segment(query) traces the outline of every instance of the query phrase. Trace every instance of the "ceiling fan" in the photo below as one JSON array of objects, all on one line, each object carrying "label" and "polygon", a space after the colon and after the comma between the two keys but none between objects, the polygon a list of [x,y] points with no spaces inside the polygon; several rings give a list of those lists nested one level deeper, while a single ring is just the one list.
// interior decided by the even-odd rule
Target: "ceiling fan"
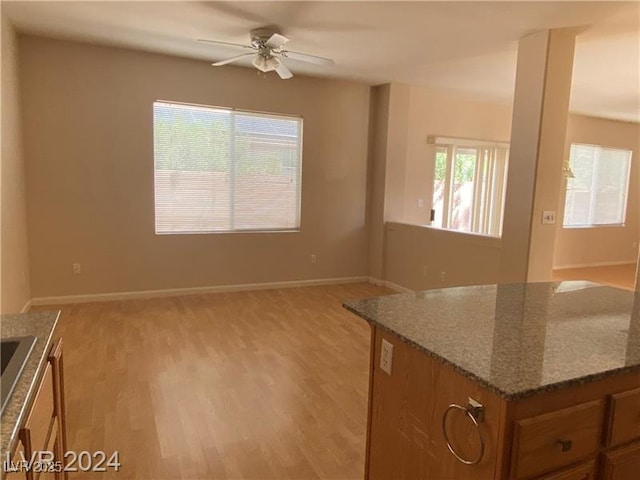
[{"label": "ceiling fan", "polygon": [[334,64],[333,60],[317,56],[282,49],[289,40],[288,38],[277,32],[273,28],[265,27],[251,30],[250,34],[251,44],[247,45],[204,39],[198,39],[199,42],[209,43],[236,47],[253,50],[249,53],[245,53],[213,63],[212,66],[222,66],[249,56],[254,56],[253,65],[262,72],[266,73],[274,70],[282,79],[288,79],[294,76],[282,61],[283,58],[288,58],[299,61],[325,66],[329,66]]}]

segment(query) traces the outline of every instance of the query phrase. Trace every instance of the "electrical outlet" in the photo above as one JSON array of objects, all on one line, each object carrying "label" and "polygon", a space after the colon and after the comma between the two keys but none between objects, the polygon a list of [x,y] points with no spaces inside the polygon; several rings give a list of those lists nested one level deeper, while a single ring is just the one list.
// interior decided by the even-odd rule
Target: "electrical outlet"
[{"label": "electrical outlet", "polygon": [[543,211],[542,216],[542,224],[555,224],[556,220],[556,212],[554,211]]},{"label": "electrical outlet", "polygon": [[443,271],[441,272],[440,273],[440,279],[442,282],[446,281],[446,273],[447,272]]},{"label": "electrical outlet", "polygon": [[311,262],[312,264],[316,264],[317,260],[317,256],[315,254],[311,254]]},{"label": "electrical outlet", "polygon": [[423,208],[424,206],[424,201],[423,199],[419,199],[417,203],[418,208]]},{"label": "electrical outlet", "polygon": [[79,263],[74,263],[72,266],[72,270],[74,275],[80,275],[81,273],[81,264]]},{"label": "electrical outlet", "polygon": [[385,339],[382,339],[381,347],[380,366],[381,369],[388,374],[391,375],[392,370],[393,352],[393,345]]}]

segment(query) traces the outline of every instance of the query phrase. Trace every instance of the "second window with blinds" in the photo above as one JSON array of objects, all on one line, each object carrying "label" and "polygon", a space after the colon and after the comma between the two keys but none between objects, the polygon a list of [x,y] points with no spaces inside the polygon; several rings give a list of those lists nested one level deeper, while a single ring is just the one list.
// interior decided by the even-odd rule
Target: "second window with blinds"
[{"label": "second window with blinds", "polygon": [[300,117],[244,111],[232,109],[156,101],[153,106],[154,124],[155,224],[156,234],[175,234],[256,231],[297,231],[300,226],[301,183],[302,121]]},{"label": "second window with blinds", "polygon": [[497,144],[480,141],[438,138],[435,145],[435,159],[432,212],[432,226],[440,228],[499,237],[502,231],[504,203],[508,158],[508,144]]}]

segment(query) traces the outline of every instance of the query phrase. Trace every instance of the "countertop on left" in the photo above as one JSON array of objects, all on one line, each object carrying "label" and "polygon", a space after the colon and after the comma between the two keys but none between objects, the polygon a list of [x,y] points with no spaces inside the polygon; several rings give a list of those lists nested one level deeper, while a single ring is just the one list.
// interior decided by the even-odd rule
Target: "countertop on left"
[{"label": "countertop on left", "polygon": [[39,378],[47,361],[47,356],[52,339],[53,333],[59,317],[60,311],[43,311],[39,312],[20,314],[5,314],[0,317],[0,336],[3,338],[34,335],[37,340],[2,414],[0,425],[0,451],[4,460],[7,451],[12,451],[17,440],[19,427],[22,423],[26,414]]}]

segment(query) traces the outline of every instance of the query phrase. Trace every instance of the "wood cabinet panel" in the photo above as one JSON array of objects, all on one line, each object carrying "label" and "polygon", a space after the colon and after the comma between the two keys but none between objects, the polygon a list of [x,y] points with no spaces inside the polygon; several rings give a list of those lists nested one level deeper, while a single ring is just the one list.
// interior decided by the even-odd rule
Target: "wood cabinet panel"
[{"label": "wood cabinet panel", "polygon": [[603,456],[603,472],[602,476],[603,480],[635,480],[640,478],[640,442],[607,452]]},{"label": "wood cabinet panel", "polygon": [[633,390],[616,394],[610,397],[609,423],[607,431],[607,446],[617,446],[640,438],[640,389]]},{"label": "wood cabinet panel", "polygon": [[51,365],[47,364],[46,368],[37,391],[29,414],[23,428],[20,431],[20,440],[24,445],[27,455],[30,456],[30,452],[34,451],[45,450],[46,448],[52,420],[55,412],[54,407],[54,391]]},{"label": "wood cabinet panel", "polygon": [[[49,449],[55,452],[56,459],[64,464],[65,457],[64,456],[67,448],[66,437],[66,412],[64,386],[64,377],[62,340],[60,337],[51,348],[48,356],[48,360],[52,370],[52,376],[54,388],[54,402],[56,415],[55,440],[53,444],[53,450]],[[56,474],[56,478],[61,479],[68,479],[67,471]]]},{"label": "wood cabinet panel", "polygon": [[[17,465],[25,456],[24,446],[20,440],[18,440],[14,453],[12,457],[12,464]],[[28,476],[23,472],[10,472],[5,475],[5,480],[25,480]]]},{"label": "wood cabinet panel", "polygon": [[[373,358],[373,386],[368,479],[456,478],[493,479],[495,475],[498,445],[504,406],[502,399],[424,353],[408,345],[393,335],[378,329],[375,336],[375,350]],[[485,406],[485,419],[479,426],[486,444],[483,460],[477,465],[466,465],[457,460],[448,450],[441,428],[444,412],[451,403],[466,405],[470,396]],[[448,418],[447,427],[451,441],[460,454],[470,458],[475,457],[479,450],[478,432],[469,418],[461,411],[453,411]],[[391,376],[379,368],[381,344],[382,337],[394,346]]]},{"label": "wood cabinet panel", "polygon": [[514,431],[512,467],[512,473],[515,478],[530,478],[541,474],[576,462],[596,453],[599,447],[604,407],[602,401],[594,401],[531,418],[517,421]]},{"label": "wood cabinet panel", "polygon": [[595,480],[596,476],[596,471],[595,462],[592,461],[565,469],[563,470],[542,476],[537,480]]}]

